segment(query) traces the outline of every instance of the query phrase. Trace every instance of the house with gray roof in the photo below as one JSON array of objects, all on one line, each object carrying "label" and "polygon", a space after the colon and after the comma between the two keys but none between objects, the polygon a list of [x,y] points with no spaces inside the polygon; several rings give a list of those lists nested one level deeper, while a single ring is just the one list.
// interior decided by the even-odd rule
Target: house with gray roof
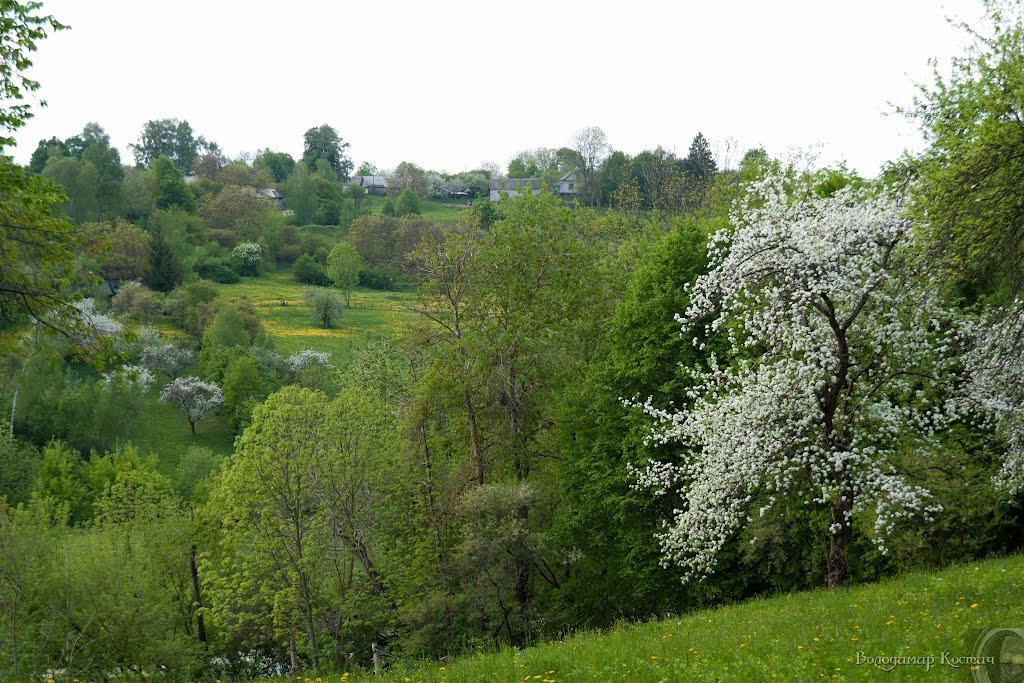
[{"label": "house with gray roof", "polygon": [[355,186],[363,188],[367,194],[384,195],[388,195],[388,184],[387,177],[383,175],[365,175],[361,176],[354,176],[350,179],[349,184]]},{"label": "house with gray roof", "polygon": [[[540,194],[543,181],[538,178],[507,178],[503,179],[489,179],[489,195],[492,202],[499,201],[503,194],[513,197],[528,192],[535,194]],[[576,198],[577,192],[574,174],[569,172],[564,175],[549,188],[551,192],[558,195],[568,201]]]}]

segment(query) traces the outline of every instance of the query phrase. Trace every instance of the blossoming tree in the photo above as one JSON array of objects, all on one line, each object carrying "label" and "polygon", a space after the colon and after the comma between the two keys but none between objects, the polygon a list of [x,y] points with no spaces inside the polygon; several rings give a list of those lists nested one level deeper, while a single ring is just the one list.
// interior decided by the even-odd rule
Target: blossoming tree
[{"label": "blossoming tree", "polygon": [[160,394],[160,402],[173,405],[179,408],[186,418],[194,436],[196,424],[208,413],[220,407],[223,403],[223,395],[220,387],[214,383],[204,382],[199,378],[189,376],[175,379],[164,387]]},{"label": "blossoming tree", "polygon": [[650,437],[660,443],[681,442],[687,448],[672,462],[652,462],[637,471],[637,487],[649,487],[659,494],[680,493],[684,502],[660,536],[665,561],[680,564],[686,579],[707,577],[730,536],[785,498],[823,512],[828,586],[838,585],[847,578],[847,553],[856,519],[868,522],[873,542],[885,553],[885,539],[898,522],[917,516],[928,520],[937,509],[928,491],[911,483],[900,470],[897,455],[909,448],[924,454],[936,447],[935,432],[957,417],[961,403],[951,399],[958,382],[957,366],[963,334],[929,289],[910,283],[927,281],[908,256],[912,235],[900,201],[880,193],[846,188],[822,198],[806,188],[788,190],[782,177],[769,177],[756,184],[734,213],[733,228],[712,236],[709,269],[691,288],[691,306],[678,318],[688,336],[699,324],[727,338],[733,362],[710,359],[709,369],[695,373],[686,410],[642,405],[659,423]]}]

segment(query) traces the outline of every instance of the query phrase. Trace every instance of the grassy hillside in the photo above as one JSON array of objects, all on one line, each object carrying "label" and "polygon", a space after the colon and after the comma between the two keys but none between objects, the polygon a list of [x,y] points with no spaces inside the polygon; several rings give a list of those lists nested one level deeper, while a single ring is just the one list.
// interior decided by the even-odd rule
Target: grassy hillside
[{"label": "grassy hillside", "polygon": [[[449,200],[421,199],[419,203],[421,215],[440,223],[451,223],[456,221],[458,214],[471,203],[467,200]],[[365,206],[370,213],[380,213],[387,198],[381,196],[371,195],[365,198]],[[397,198],[392,197],[392,202]]]},{"label": "grassy hillside", "polygon": [[[304,347],[331,352],[334,365],[342,368],[359,348],[372,339],[395,336],[417,315],[407,308],[414,296],[409,293],[360,290],[353,293],[352,305],[344,311],[340,325],[335,329],[327,330],[314,326],[309,309],[302,300],[306,286],[295,282],[290,272],[283,271],[255,278],[247,278],[238,284],[218,285],[219,296],[225,300],[248,299],[253,303],[277,350],[286,356]],[[151,391],[140,408],[133,439],[143,449],[157,454],[161,470],[169,474],[176,465],[181,454],[193,445],[205,446],[218,453],[227,454],[231,452],[234,438],[231,428],[222,416],[212,414],[197,425],[197,433],[193,438],[184,419],[175,408],[158,403],[158,392]]]},{"label": "grassy hillside", "polygon": [[335,366],[342,366],[361,345],[372,339],[397,335],[417,315],[408,309],[414,295],[404,292],[384,292],[362,288],[353,293],[351,305],[343,313],[340,325],[335,329],[322,329],[314,324],[310,310],[303,302],[303,294],[307,286],[296,282],[290,272],[283,271],[256,278],[247,278],[238,284],[218,285],[220,297],[225,300],[248,299],[253,303],[277,350],[287,355],[305,347],[331,352]]},{"label": "grassy hillside", "polygon": [[[585,633],[557,642],[519,651],[514,649],[458,659],[445,666],[394,667],[388,676],[371,678],[375,681],[445,681],[449,683],[479,681],[667,681],[854,680],[858,681],[965,680],[964,670],[941,664],[941,654],[970,655],[976,633],[994,627],[1024,627],[1024,605],[1020,600],[1024,583],[1024,557],[1016,556],[953,567],[944,571],[915,573],[876,584],[831,591],[823,590],[765,598],[634,626],[623,626],[604,633]],[[935,663],[927,673],[922,666],[898,666],[889,673],[867,663],[857,664],[858,651],[867,656],[934,655]]]}]

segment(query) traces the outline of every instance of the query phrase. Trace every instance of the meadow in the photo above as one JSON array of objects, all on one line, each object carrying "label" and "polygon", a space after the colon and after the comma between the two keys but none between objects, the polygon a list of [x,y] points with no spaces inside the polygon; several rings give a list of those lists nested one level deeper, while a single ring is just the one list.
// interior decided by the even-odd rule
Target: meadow
[{"label": "meadow", "polygon": [[[314,324],[309,308],[302,301],[307,286],[295,281],[290,271],[283,270],[253,278],[246,278],[236,284],[217,285],[219,297],[226,301],[246,299],[252,302],[277,351],[286,356],[304,348],[330,352],[334,367],[343,368],[361,347],[372,340],[398,336],[418,315],[410,308],[416,296],[410,292],[391,292],[363,289],[353,292],[350,306],[345,308],[340,324],[335,329],[323,329]],[[132,431],[133,441],[145,451],[157,454],[160,471],[170,475],[182,453],[194,445],[206,447],[222,455],[230,454],[234,439],[231,428],[221,415],[210,415],[197,425],[196,435],[192,436],[182,415],[174,407],[158,403],[158,391],[150,391],[140,408]],[[164,332],[175,332],[168,327]]]},{"label": "meadow", "polygon": [[[1020,627],[1024,622],[1024,609],[1019,598],[1024,587],[1024,556],[1014,556],[959,565],[940,571],[917,572],[874,584],[831,590],[826,589],[768,597],[636,625],[623,625],[604,632],[583,632],[560,641],[520,650],[514,648],[456,659],[446,664],[395,665],[386,676],[343,675],[323,681],[374,680],[382,683],[508,681],[551,683],[555,681],[621,680],[645,682],[676,681],[799,681],[822,680],[869,681],[964,680],[968,664],[958,668],[941,659],[969,655],[979,634],[994,627]],[[886,672],[867,657],[934,656],[933,664],[903,664]]]},{"label": "meadow", "polygon": [[247,298],[255,307],[278,352],[287,355],[304,348],[331,352],[334,365],[342,368],[357,349],[368,341],[396,335],[418,316],[411,308],[415,298],[413,293],[359,289],[353,292],[350,305],[346,307],[339,325],[334,329],[322,329],[315,324],[310,311],[303,301],[303,295],[308,286],[295,281],[290,271],[283,270],[256,278],[246,278],[236,284],[217,285],[219,297],[227,302]]},{"label": "meadow", "polygon": [[[462,211],[470,204],[470,200],[444,200],[424,198],[419,200],[419,206],[421,215],[442,224],[455,222]],[[380,213],[388,197],[369,195],[364,199],[366,209],[371,213]],[[393,203],[396,198],[392,197]]]}]

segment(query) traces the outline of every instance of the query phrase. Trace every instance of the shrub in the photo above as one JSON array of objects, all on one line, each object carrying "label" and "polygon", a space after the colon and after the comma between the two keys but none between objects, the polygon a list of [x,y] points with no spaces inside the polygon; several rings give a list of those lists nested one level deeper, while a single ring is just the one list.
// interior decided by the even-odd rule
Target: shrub
[{"label": "shrub", "polygon": [[324,266],[319,263],[307,254],[304,254],[296,260],[294,266],[294,275],[296,280],[301,283],[319,286],[328,286],[330,281],[326,274]]},{"label": "shrub", "polygon": [[403,216],[407,215],[420,214],[419,199],[416,193],[410,188],[405,188],[399,195],[395,204],[395,211],[398,216]]},{"label": "shrub", "polygon": [[384,268],[363,268],[359,274],[359,284],[365,287],[380,290],[389,290],[393,288],[393,279],[390,273]]},{"label": "shrub", "polygon": [[245,327],[245,323],[239,311],[232,307],[225,307],[218,312],[205,331],[203,336],[204,346],[248,346],[252,340]]},{"label": "shrub", "polygon": [[304,298],[307,304],[312,309],[315,323],[326,330],[335,327],[341,318],[343,307],[340,300],[336,294],[328,289],[319,288],[306,291]]},{"label": "shrub", "polygon": [[232,260],[238,265],[238,274],[248,276],[254,276],[258,275],[263,256],[263,250],[260,244],[250,242],[246,242],[240,244],[233,249],[232,254]]}]

